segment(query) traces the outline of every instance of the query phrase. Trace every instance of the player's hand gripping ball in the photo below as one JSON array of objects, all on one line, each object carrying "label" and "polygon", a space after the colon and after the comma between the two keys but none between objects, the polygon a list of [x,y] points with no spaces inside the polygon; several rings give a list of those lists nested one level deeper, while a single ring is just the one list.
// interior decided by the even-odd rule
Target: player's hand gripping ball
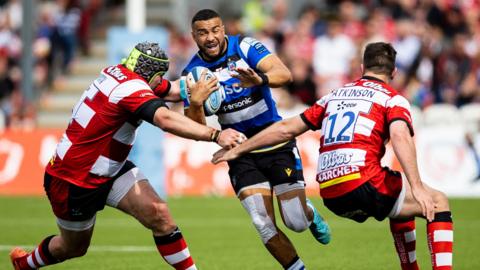
[{"label": "player's hand gripping ball", "polygon": [[[219,86],[218,90],[212,92],[209,96],[204,102],[203,104],[205,115],[208,116],[215,114],[220,108],[223,101],[225,97],[225,93],[222,85],[219,82],[218,86]],[[188,73],[187,78],[190,82],[195,83],[199,80],[201,76],[203,71],[206,70],[205,80],[207,80],[216,76],[208,68],[199,66],[194,68]]]}]

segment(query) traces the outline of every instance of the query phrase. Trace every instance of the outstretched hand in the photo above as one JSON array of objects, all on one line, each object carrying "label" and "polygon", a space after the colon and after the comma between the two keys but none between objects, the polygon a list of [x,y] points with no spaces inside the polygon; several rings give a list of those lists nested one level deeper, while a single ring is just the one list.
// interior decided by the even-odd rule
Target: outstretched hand
[{"label": "outstretched hand", "polygon": [[433,221],[434,217],[435,211],[434,212],[435,205],[431,196],[426,189],[422,186],[423,187],[418,187],[416,188],[412,187],[412,192],[414,199],[418,202],[421,207],[423,216],[429,221]]},{"label": "outstretched hand", "polygon": [[208,97],[211,93],[219,89],[218,83],[218,79],[214,76],[208,79],[206,77],[207,72],[205,69],[201,74],[200,78],[197,82],[193,82],[190,80],[186,79],[188,89],[190,89],[190,104],[198,106],[202,105],[203,103]]},{"label": "outstretched hand", "polygon": [[230,149],[240,144],[246,140],[247,139],[245,135],[244,134],[233,129],[224,129],[226,130],[222,130],[217,141],[217,143],[225,149]]},{"label": "outstretched hand", "polygon": [[231,76],[240,80],[240,83],[234,84],[235,87],[240,87],[247,88],[255,86],[260,85],[263,83],[262,79],[253,69],[249,68],[246,68],[238,67],[235,69],[236,73],[232,73]]},{"label": "outstretched hand", "polygon": [[232,160],[238,158],[239,156],[238,154],[234,153],[233,149],[228,150],[226,149],[221,149],[215,153],[214,154],[211,161],[214,164],[218,164],[218,163]]}]

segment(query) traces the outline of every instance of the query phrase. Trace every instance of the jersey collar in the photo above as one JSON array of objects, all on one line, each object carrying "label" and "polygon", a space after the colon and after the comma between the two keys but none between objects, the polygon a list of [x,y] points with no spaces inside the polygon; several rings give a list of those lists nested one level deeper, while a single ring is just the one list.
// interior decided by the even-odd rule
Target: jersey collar
[{"label": "jersey collar", "polygon": [[386,83],[384,81],[372,76],[362,76],[361,79],[371,80],[380,82],[384,84]]}]

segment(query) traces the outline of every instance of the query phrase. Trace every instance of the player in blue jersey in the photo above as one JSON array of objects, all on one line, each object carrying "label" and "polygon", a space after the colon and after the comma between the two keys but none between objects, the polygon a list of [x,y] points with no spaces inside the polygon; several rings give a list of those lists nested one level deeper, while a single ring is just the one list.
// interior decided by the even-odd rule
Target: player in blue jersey
[{"label": "player in blue jersey", "polygon": [[[225,35],[224,26],[220,17],[214,10],[204,9],[196,13],[192,20],[192,35],[199,49],[197,53],[183,71],[184,76],[196,66],[208,67],[216,76],[225,91],[225,98],[217,114],[222,129],[232,128],[250,137],[277,121],[281,120],[270,92],[270,87],[279,87],[291,81],[291,73],[277,56],[271,53],[263,44],[251,37]],[[324,245],[330,241],[330,229],[313,205],[306,198],[304,181],[300,156],[294,141],[286,141],[275,146],[256,150],[245,156],[228,163],[231,183],[241,203],[248,213],[264,244],[273,257],[286,269],[306,269],[290,240],[276,225],[273,202],[273,193],[275,193],[284,224],[293,231],[301,232],[309,228],[317,240]],[[209,91],[198,90],[202,93],[191,93],[190,105],[185,114],[200,123],[206,123],[202,103],[208,97]]]}]

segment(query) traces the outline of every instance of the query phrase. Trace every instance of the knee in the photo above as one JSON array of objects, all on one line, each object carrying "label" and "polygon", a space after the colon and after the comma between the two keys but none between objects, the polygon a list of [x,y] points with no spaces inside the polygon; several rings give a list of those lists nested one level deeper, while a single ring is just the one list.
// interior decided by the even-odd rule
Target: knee
[{"label": "knee", "polygon": [[449,210],[449,205],[448,198],[445,193],[444,193],[440,191],[435,191],[433,195],[433,199],[436,206],[436,212],[450,211]]},{"label": "knee", "polygon": [[252,222],[258,232],[263,243],[265,244],[272,238],[276,235],[278,234],[276,226],[268,215],[252,215]]},{"label": "knee", "polygon": [[309,227],[307,222],[303,221],[295,222],[297,221],[285,221],[285,223],[286,227],[293,231],[294,231],[299,233],[304,231]]},{"label": "knee", "polygon": [[306,230],[309,226],[310,222],[308,220],[304,210],[298,198],[287,200],[281,200],[281,206],[282,216],[285,224],[288,228],[296,232],[302,232]]},{"label": "knee", "polygon": [[156,234],[164,234],[172,231],[176,227],[170,214],[167,204],[163,202],[151,202],[145,206],[144,212],[145,222],[145,226],[150,229]]},{"label": "knee", "polygon": [[71,257],[81,257],[85,255],[87,253],[89,245],[84,245],[83,247],[83,245],[74,250],[73,251],[72,249],[70,254],[73,256]]},{"label": "knee", "polygon": [[273,237],[278,234],[278,232],[275,224],[272,220],[266,208],[265,208],[263,199],[260,194],[255,194],[248,197],[241,201],[243,206],[249,214],[251,218],[252,222],[259,234],[261,238],[263,243],[265,244]]}]

